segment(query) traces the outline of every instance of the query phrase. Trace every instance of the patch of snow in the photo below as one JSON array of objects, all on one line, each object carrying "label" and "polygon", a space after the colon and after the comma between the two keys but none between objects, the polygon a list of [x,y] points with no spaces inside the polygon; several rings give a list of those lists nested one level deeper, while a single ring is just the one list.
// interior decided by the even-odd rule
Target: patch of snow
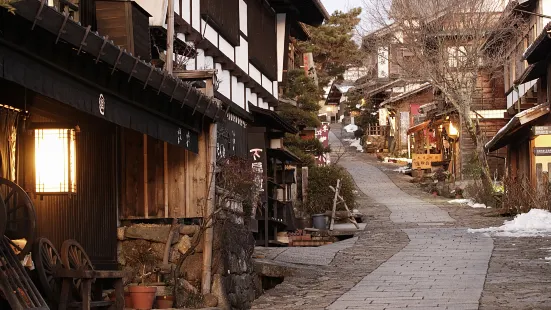
[{"label": "patch of snow", "polygon": [[403,158],[385,157],[383,161],[383,162],[388,163],[400,161],[403,162],[412,163],[412,159],[404,158]]},{"label": "patch of snow", "polygon": [[450,203],[463,204],[467,205],[472,208],[489,208],[491,207],[487,207],[485,204],[477,203],[470,199],[454,199],[447,202]]},{"label": "patch of snow", "polygon": [[473,201],[469,199],[452,199],[454,200],[449,200],[448,203],[453,204],[453,203],[460,204],[467,204]]},{"label": "patch of snow", "polygon": [[545,260],[551,260],[551,257],[545,257]]},{"label": "patch of snow", "polygon": [[360,142],[360,139],[356,139],[349,145],[352,147],[356,147],[357,151],[362,152],[364,151],[362,146]]},{"label": "patch of snow", "polygon": [[403,166],[401,167],[400,167],[396,169],[392,170],[395,172],[404,173],[408,170],[408,167],[407,166]]},{"label": "patch of snow", "polygon": [[513,220],[505,221],[503,225],[499,227],[493,227],[478,229],[469,229],[468,231],[472,233],[480,232],[493,234],[497,236],[512,237],[522,237],[545,236],[551,235],[551,212],[539,209],[533,209],[526,213],[517,215]]},{"label": "patch of snow", "polygon": [[354,124],[350,124],[346,126],[343,129],[349,133],[353,133],[358,130],[358,126]]}]

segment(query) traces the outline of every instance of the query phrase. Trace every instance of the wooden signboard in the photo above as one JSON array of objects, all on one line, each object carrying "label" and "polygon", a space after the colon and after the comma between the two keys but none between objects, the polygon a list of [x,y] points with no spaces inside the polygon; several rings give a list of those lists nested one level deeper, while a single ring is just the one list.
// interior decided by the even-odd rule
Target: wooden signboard
[{"label": "wooden signboard", "polygon": [[442,161],[442,154],[413,154],[412,163],[412,169],[430,169],[431,167],[431,163],[433,162]]},{"label": "wooden signboard", "polygon": [[537,156],[551,156],[551,147],[535,147],[534,150],[534,155]]},{"label": "wooden signboard", "polygon": [[534,136],[535,135],[551,135],[551,126],[535,126],[532,128]]}]

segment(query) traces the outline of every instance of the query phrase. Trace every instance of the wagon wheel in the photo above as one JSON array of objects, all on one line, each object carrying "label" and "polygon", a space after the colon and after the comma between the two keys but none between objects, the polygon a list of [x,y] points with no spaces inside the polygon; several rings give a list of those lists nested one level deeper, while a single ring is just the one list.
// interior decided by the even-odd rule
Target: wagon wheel
[{"label": "wagon wheel", "polygon": [[[70,239],[64,241],[62,245],[61,252],[61,261],[64,267],[68,269],[77,270],[92,270],[94,269],[90,259],[80,244],[76,240]],[[75,292],[78,296],[80,295],[81,279],[73,279],[73,281]]]},{"label": "wagon wheel", "polygon": [[50,300],[57,302],[59,298],[61,290],[61,283],[53,274],[56,269],[61,267],[61,259],[59,254],[52,243],[47,238],[41,237],[34,244],[32,253],[33,259],[41,286],[42,286],[43,291]]},{"label": "wagon wheel", "polygon": [[[20,186],[13,182],[4,178],[0,178],[0,193],[3,198],[6,212],[6,226],[4,234],[8,237],[12,246],[19,252],[17,255],[19,259],[23,259],[30,251],[33,245],[35,237],[36,217],[34,206],[30,198],[25,191]],[[26,242],[24,246],[17,245],[13,240],[17,240],[18,239],[25,239]]]}]

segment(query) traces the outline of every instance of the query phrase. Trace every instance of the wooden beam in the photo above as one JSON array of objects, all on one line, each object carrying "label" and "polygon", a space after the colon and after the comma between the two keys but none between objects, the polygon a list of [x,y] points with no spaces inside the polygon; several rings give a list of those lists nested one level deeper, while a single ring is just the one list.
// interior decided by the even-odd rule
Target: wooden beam
[{"label": "wooden beam", "polygon": [[147,218],[149,217],[148,192],[148,187],[147,183],[148,175],[148,168],[147,139],[148,139],[147,135],[143,134],[143,155],[144,161],[143,165],[144,185],[144,217]]},{"label": "wooden beam", "polygon": [[174,71],[173,75],[178,78],[184,80],[204,80],[213,79],[216,73],[216,70],[177,70],[179,71]]},{"label": "wooden beam", "polygon": [[164,178],[164,215],[167,219],[169,216],[169,187],[168,182],[169,184],[168,169],[168,146],[167,142],[164,142],[164,148],[163,152],[164,158],[164,166],[163,164],[164,172],[163,174]]}]

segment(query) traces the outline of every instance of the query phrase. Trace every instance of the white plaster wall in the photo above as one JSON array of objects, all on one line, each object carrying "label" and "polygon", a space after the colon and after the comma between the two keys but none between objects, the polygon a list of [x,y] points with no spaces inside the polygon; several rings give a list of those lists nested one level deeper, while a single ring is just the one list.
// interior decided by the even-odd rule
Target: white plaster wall
[{"label": "white plaster wall", "polygon": [[262,98],[258,98],[258,107],[266,109],[266,106]]},{"label": "white plaster wall", "polygon": [[[214,61],[212,56],[205,56],[205,63],[204,68],[197,68],[200,69],[204,69],[206,70],[211,69],[215,69],[214,65]],[[220,72],[221,71],[217,72],[220,73]]]},{"label": "white plaster wall", "polygon": [[219,50],[233,61],[235,62],[235,54],[234,47],[221,36],[218,37],[219,43]]},{"label": "white plaster wall", "polygon": [[192,27],[201,33],[204,33],[201,29],[200,7],[200,0],[190,0],[192,1],[192,5],[191,14],[192,24],[191,22]]},{"label": "white plaster wall", "polygon": [[254,80],[260,84],[262,84],[262,75],[260,71],[251,64],[249,62],[249,76]]},{"label": "white plaster wall", "polygon": [[240,37],[240,45],[235,47],[236,51],[236,63],[241,69],[247,73],[249,73],[249,69],[248,67],[249,63],[248,52],[248,43],[244,37]]},{"label": "white plaster wall", "polygon": [[249,100],[253,105],[258,106],[258,98],[256,93],[252,92],[250,94]]},{"label": "white plaster wall", "polygon": [[196,69],[199,70],[205,69],[205,59],[204,50],[200,49],[197,50],[196,63]]},{"label": "white plaster wall", "polygon": [[243,83],[238,82],[236,77],[232,77],[232,101],[239,106],[244,109],[245,107],[245,88]]},{"label": "white plaster wall", "polygon": [[201,20],[201,29],[203,29],[203,31],[201,31],[202,34],[204,30],[204,36],[204,37],[214,45],[218,47],[218,34],[210,25],[209,26],[205,20]]},{"label": "white plaster wall", "polygon": [[231,98],[231,76],[229,71],[225,70],[223,70],[221,64],[216,63],[215,67],[217,71],[217,76],[219,80],[219,85],[218,92],[219,92],[223,95],[228,98]]},{"label": "white plaster wall", "polygon": [[274,92],[273,91],[273,85],[272,81],[269,80],[266,76],[262,75],[262,83],[261,83],[264,89],[265,89],[270,93]]},{"label": "white plaster wall", "polygon": [[286,17],[286,13],[278,14],[276,20],[277,24],[276,28],[277,34],[277,75],[278,81],[282,82],[283,74],[283,69],[284,57],[286,56],[285,41]]},{"label": "white plaster wall", "polygon": [[[551,1],[549,0],[541,0],[542,11],[541,14],[543,15],[550,16],[551,14]],[[543,26],[547,25],[550,21],[551,23],[551,19],[547,18],[543,18]]]},{"label": "white plaster wall", "polygon": [[245,107],[248,112],[248,102],[251,102],[252,104],[251,95],[251,89],[249,88],[245,88]]},{"label": "white plaster wall", "polygon": [[181,0],[182,2],[182,14],[180,15],[184,20],[190,24],[191,24],[191,12],[190,10],[191,0]]},{"label": "white plaster wall", "polygon": [[239,17],[240,29],[243,34],[248,35],[247,29],[248,31],[247,24],[247,4],[243,1],[245,0],[240,0],[239,9]]},{"label": "white plaster wall", "polygon": [[151,26],[164,26],[166,21],[166,15],[168,4],[168,0],[136,0],[137,5],[138,4],[152,16],[148,19]]},{"label": "white plaster wall", "polygon": [[279,82],[275,81],[273,83],[273,89],[272,93],[276,99],[279,99],[278,96],[279,95],[278,90],[278,83]]}]

